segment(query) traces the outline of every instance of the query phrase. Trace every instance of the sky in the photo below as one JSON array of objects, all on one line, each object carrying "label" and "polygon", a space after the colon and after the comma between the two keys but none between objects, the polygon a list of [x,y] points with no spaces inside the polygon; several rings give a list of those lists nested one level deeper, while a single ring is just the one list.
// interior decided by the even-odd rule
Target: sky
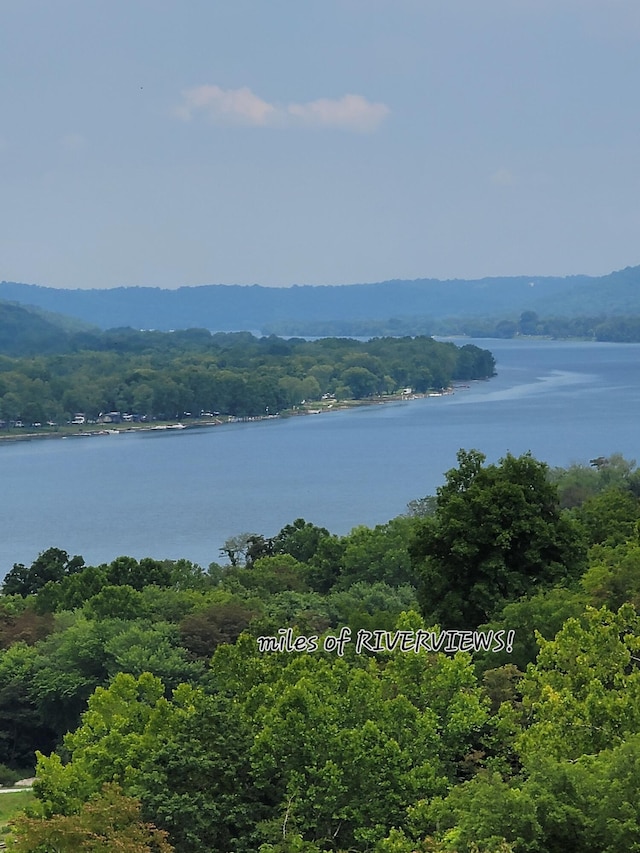
[{"label": "sky", "polygon": [[350,284],[398,279],[603,274],[640,263],[640,2],[634,0],[191,0],[0,0],[0,279],[66,288],[223,284]]}]

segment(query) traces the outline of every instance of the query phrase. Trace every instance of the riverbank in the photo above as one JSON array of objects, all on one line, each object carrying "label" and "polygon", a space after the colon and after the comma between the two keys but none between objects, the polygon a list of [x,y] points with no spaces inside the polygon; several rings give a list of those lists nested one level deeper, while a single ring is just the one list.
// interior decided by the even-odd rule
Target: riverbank
[{"label": "riverbank", "polygon": [[408,402],[412,400],[451,395],[457,390],[469,388],[469,384],[458,384],[442,390],[422,393],[402,393],[355,400],[323,400],[275,414],[242,417],[228,416],[204,417],[165,421],[146,421],[115,423],[86,423],[80,428],[76,425],[70,424],[34,428],[14,427],[0,431],[0,442],[14,442],[49,439],[76,438],[93,438],[101,436],[111,436],[136,432],[177,431],[208,428],[237,423],[246,423],[310,415],[316,415],[362,407],[389,403]]}]

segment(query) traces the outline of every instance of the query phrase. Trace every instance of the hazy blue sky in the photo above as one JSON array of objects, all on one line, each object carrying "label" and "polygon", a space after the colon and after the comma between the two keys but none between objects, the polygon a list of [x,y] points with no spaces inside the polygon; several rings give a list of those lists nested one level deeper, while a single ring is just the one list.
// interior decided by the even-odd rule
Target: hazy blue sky
[{"label": "hazy blue sky", "polygon": [[640,0],[201,0],[0,0],[0,279],[63,287],[176,286],[211,283],[280,285],[356,283],[398,278],[473,278],[491,275],[598,274],[640,263]]}]

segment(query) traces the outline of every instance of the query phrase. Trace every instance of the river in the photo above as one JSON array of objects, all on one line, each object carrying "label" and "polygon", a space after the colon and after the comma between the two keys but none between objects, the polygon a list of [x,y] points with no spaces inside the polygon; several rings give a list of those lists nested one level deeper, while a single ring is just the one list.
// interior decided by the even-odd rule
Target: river
[{"label": "river", "polygon": [[491,349],[497,360],[497,376],[446,396],[369,406],[326,414],[170,432],[142,432],[96,437],[0,443],[1,504],[0,577],[16,562],[30,563],[42,550],[55,545],[96,565],[124,554],[136,557],[187,558],[204,566],[220,559],[219,548],[227,537],[246,531],[270,536],[299,516],[341,535],[360,523],[371,527],[404,512],[409,501],[435,492],[447,470],[455,465],[458,448],[478,448],[493,462],[508,452],[518,454],[530,450],[536,458],[561,466],[617,452],[636,459],[640,416],[640,345],[574,342],[473,340],[474,344]]}]

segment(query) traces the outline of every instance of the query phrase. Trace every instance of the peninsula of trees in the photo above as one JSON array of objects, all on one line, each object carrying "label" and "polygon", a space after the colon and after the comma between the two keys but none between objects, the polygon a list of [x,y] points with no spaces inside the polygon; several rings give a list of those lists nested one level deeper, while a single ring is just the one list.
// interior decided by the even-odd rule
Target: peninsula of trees
[{"label": "peninsula of trees", "polygon": [[407,388],[416,393],[445,389],[453,382],[492,377],[495,365],[491,352],[472,345],[459,347],[426,337],[373,339],[365,342],[352,339],[326,339],[315,341],[269,337],[258,338],[247,332],[213,334],[201,328],[170,333],[117,329],[104,332],[91,330],[69,332],[60,351],[0,356],[0,418],[5,426],[38,424],[40,428],[69,421],[79,414],[90,421],[110,413],[125,413],[133,419],[179,419],[188,414],[198,417],[202,414],[247,417],[271,415],[322,400],[364,400],[398,393]]}]

